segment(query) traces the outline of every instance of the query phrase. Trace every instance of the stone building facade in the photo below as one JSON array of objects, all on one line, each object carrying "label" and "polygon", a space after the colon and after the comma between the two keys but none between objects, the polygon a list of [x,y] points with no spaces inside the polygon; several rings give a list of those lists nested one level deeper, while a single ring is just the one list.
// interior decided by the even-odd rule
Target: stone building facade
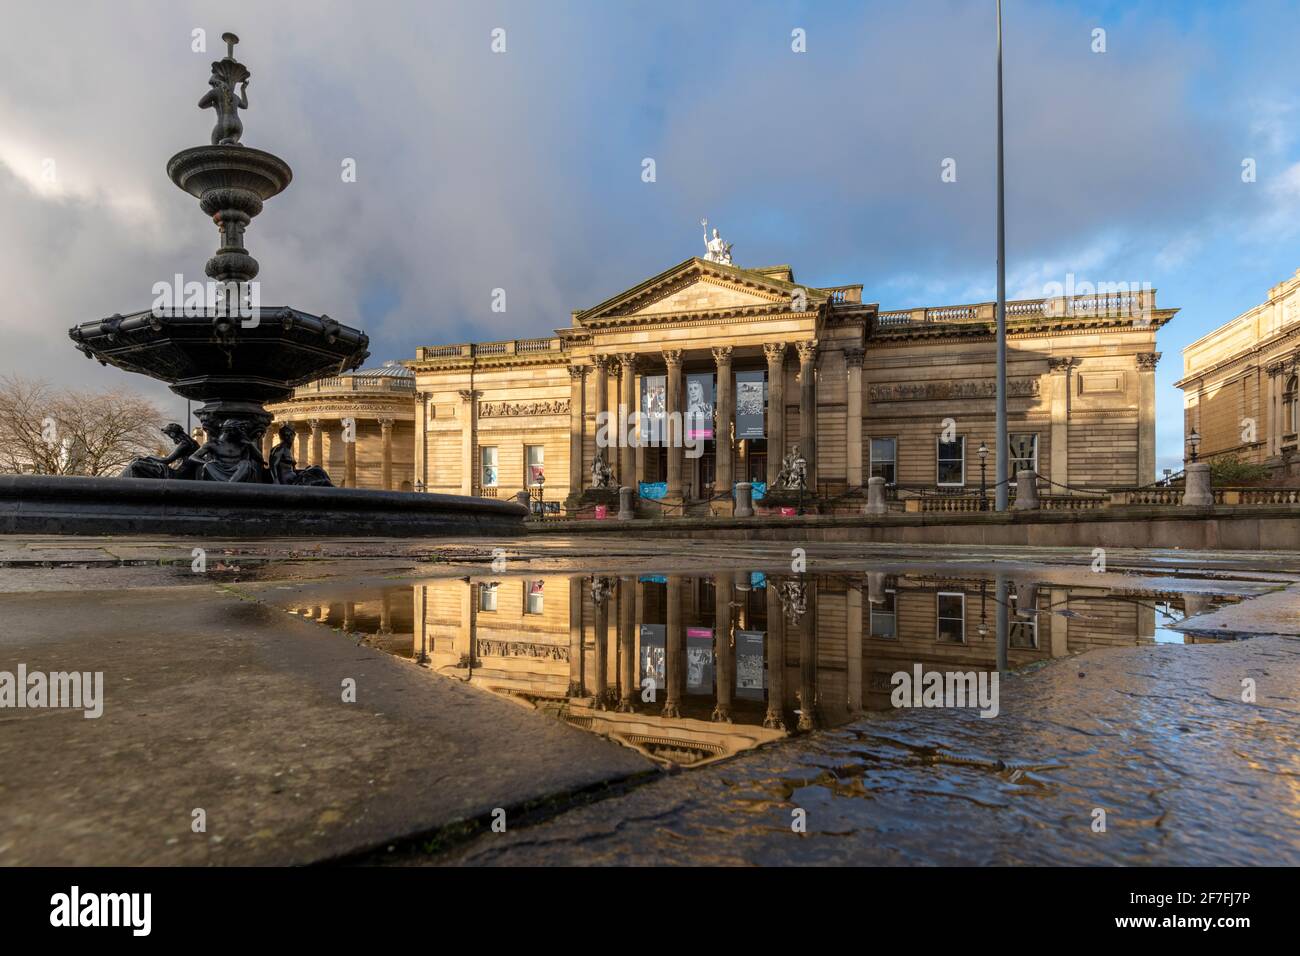
[{"label": "stone building facade", "polygon": [[415,382],[413,374],[402,364],[391,362],[382,366],[319,380],[297,388],[287,401],[266,406],[275,419],[262,441],[267,459],[281,424],[287,422],[295,427],[297,447],[295,453],[299,468],[315,465],[324,466],[335,486],[376,490],[414,491]]},{"label": "stone building facade", "polygon": [[[549,338],[422,347],[408,364],[417,377],[415,475],[430,491],[503,497],[528,486],[552,508],[574,507],[593,484],[593,459],[600,452],[618,484],[637,489],[642,511],[729,513],[735,482],[754,481],[760,494],[775,483],[784,457],[796,445],[806,460],[808,492],[832,497],[857,494],[874,473],[896,486],[978,492],[981,476],[980,445],[987,445],[987,483],[996,475],[994,307],[992,303],[887,311],[863,300],[861,285],[824,288],[801,287],[789,266],[749,269],[693,257],[591,308],[572,313],[571,324]],[[1156,308],[1154,291],[1010,302],[1008,306],[1008,406],[1012,467],[1030,467],[1060,486],[1106,487],[1147,483],[1155,478],[1154,380],[1156,332],[1177,310]],[[636,411],[645,417],[631,427],[620,427]]]},{"label": "stone building facade", "polygon": [[1234,455],[1242,460],[1271,466],[1279,476],[1300,474],[1300,458],[1297,454],[1297,436],[1300,431],[1300,272],[1269,290],[1267,300],[1183,349],[1184,375],[1176,385],[1184,391],[1185,438],[1195,431],[1200,435],[1199,457],[1208,459],[1223,455]]}]

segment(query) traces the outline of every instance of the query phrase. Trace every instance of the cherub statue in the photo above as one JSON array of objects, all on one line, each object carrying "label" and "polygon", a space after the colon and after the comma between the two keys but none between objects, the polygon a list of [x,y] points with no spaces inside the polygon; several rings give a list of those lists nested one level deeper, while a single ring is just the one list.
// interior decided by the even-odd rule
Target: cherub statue
[{"label": "cherub statue", "polygon": [[201,446],[186,460],[198,469],[197,479],[211,481],[260,483],[266,466],[259,448],[246,434],[244,423],[231,419],[222,423],[216,439],[210,439]]},{"label": "cherub statue", "polygon": [[199,443],[189,436],[180,424],[170,423],[160,430],[174,442],[174,450],[167,456],[145,456],[134,459],[124,468],[119,477],[128,478],[173,479],[191,479],[197,477],[198,467],[189,459],[200,448]]},{"label": "cherub statue", "polygon": [[[210,89],[198,102],[199,109],[216,108],[217,120],[211,136],[212,145],[238,145],[244,129],[237,110],[248,108],[247,89],[251,74],[245,66],[234,59],[233,48],[239,39],[228,32],[221,37],[229,44],[227,56],[212,63],[212,73],[209,80]],[[234,88],[238,85],[240,89],[237,96]]]},{"label": "cherub statue", "polygon": [[610,487],[613,475],[611,469],[605,461],[602,451],[597,451],[591,466],[592,484],[593,489],[605,489]]},{"label": "cherub statue", "polygon": [[278,431],[280,443],[273,447],[270,457],[270,470],[272,483],[286,485],[332,487],[332,483],[325,471],[318,466],[310,466],[304,469],[296,469],[296,460],[293,453],[293,444],[296,433],[291,424],[285,422]]}]

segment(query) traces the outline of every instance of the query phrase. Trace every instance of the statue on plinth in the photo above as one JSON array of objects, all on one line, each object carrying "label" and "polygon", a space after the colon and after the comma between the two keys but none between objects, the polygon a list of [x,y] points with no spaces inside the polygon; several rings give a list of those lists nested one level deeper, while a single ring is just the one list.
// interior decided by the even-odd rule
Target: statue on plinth
[{"label": "statue on plinth", "polygon": [[332,487],[332,482],[324,469],[318,466],[310,466],[304,469],[297,469],[293,449],[296,432],[292,425],[285,422],[278,431],[280,442],[272,449],[270,457],[270,471],[272,483],[283,485],[302,486]]},{"label": "statue on plinth", "polygon": [[592,489],[607,489],[612,486],[613,476],[612,470],[604,460],[603,452],[598,450],[592,462],[591,471]]},{"label": "statue on plinth", "polygon": [[174,450],[167,456],[146,456],[135,458],[124,468],[118,477],[129,478],[170,479],[192,479],[197,477],[198,467],[189,459],[200,447],[199,443],[187,434],[182,426],[177,423],[170,423],[160,430],[174,442]]},{"label": "statue on plinth", "polygon": [[[212,145],[238,145],[243,131],[243,126],[238,114],[238,109],[248,109],[247,88],[251,74],[244,65],[235,60],[233,51],[238,39],[234,34],[226,33],[221,38],[227,43],[228,51],[225,57],[212,63],[212,71],[209,81],[210,90],[199,100],[198,107],[202,109],[214,108],[218,116],[211,137]],[[235,91],[237,85],[240,87],[238,95]]]},{"label": "statue on plinth", "polygon": [[712,239],[708,232],[708,219],[701,219],[701,225],[705,228],[704,239],[706,250],[705,260],[711,262],[722,264],[732,265],[732,244],[723,240],[720,236],[716,226],[712,231]]},{"label": "statue on plinth", "polygon": [[775,483],[777,488],[796,490],[805,485],[807,477],[806,466],[806,461],[800,453],[798,444],[791,446],[789,453],[783,457],[781,467]]}]

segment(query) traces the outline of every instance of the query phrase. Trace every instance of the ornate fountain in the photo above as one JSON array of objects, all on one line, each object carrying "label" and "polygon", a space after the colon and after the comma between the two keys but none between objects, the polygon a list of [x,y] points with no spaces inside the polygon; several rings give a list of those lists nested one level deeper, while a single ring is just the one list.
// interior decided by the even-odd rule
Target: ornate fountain
[{"label": "ornate fountain", "polygon": [[[284,190],[293,179],[290,166],[276,155],[241,144],[243,129],[238,110],[248,108],[249,70],[234,58],[235,35],[226,33],[227,54],[213,63],[208,91],[199,102],[200,109],[215,108],[217,120],[209,144],[180,151],[167,162],[167,174],[178,187],[195,197],[220,231],[220,246],[206,264],[207,288],[217,294],[197,308],[189,301],[80,324],[68,332],[80,352],[105,364],[165,381],[177,395],[202,403],[195,413],[209,437],[192,464],[213,466],[127,470],[129,475],[281,484],[293,469],[270,469],[257,448],[272,419],[264,404],[287,399],[298,385],[359,368],[368,356],[368,336],[325,315],[315,315],[285,306],[263,306],[255,280],[260,266],[245,246],[245,232],[267,201]],[[289,483],[322,484],[319,478]]]}]

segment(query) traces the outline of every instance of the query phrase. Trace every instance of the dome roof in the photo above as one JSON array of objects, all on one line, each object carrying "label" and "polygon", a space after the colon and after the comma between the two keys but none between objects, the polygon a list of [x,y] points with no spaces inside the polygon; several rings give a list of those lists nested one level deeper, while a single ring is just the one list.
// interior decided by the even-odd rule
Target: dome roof
[{"label": "dome roof", "polygon": [[387,361],[382,366],[354,371],[345,374],[353,376],[376,377],[384,377],[404,379],[414,379],[414,373],[408,368],[395,361]]}]

